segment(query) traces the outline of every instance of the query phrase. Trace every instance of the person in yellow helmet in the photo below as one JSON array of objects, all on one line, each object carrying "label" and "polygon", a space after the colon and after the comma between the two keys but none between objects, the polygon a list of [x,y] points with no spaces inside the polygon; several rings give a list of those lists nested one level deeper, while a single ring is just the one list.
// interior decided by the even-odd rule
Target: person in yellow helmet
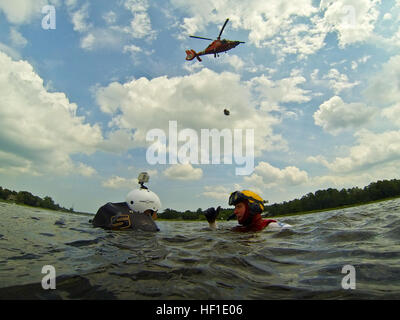
[{"label": "person in yellow helmet", "polygon": [[[245,190],[241,191],[232,192],[229,198],[229,205],[235,205],[234,214],[237,218],[239,225],[231,230],[239,232],[258,231],[262,230],[271,224],[280,228],[285,227],[290,227],[289,225],[280,223],[275,220],[269,219],[262,219],[261,214],[265,208],[264,206],[265,202],[259,195],[249,190]],[[209,223],[210,228],[215,229],[216,225],[215,221],[220,211],[220,207],[216,208],[218,209],[212,208],[207,209],[204,213]]]}]

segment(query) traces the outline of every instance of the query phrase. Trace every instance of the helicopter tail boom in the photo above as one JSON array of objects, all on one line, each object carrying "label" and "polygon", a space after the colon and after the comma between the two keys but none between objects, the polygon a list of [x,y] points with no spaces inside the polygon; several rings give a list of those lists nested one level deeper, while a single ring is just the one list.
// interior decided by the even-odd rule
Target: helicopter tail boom
[{"label": "helicopter tail boom", "polygon": [[194,58],[198,58],[196,59],[201,62],[202,61],[195,51],[193,49],[189,50],[186,50],[186,55],[187,53],[186,60],[193,60]]}]

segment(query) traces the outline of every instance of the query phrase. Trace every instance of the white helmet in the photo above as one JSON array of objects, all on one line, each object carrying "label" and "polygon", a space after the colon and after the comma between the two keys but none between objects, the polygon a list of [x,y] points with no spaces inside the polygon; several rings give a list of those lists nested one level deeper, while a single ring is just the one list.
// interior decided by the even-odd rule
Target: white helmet
[{"label": "white helmet", "polygon": [[159,197],[153,192],[144,188],[136,189],[129,192],[126,198],[126,202],[129,207],[132,211],[142,213],[149,209],[154,211],[158,211],[161,207],[161,203]]}]

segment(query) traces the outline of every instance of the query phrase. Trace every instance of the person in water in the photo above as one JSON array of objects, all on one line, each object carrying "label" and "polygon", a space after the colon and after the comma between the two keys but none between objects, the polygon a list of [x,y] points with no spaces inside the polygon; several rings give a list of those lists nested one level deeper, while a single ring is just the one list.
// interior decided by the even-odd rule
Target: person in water
[{"label": "person in water", "polygon": [[160,230],[154,222],[157,218],[157,213],[161,206],[161,201],[157,195],[142,184],[141,188],[133,190],[127,195],[125,202],[117,203],[110,203],[110,202],[99,208],[94,219],[90,221],[94,227],[101,227],[105,229],[118,230],[136,230],[151,231],[155,232]]},{"label": "person in water", "polygon": [[[241,232],[260,231],[269,226],[276,228],[290,227],[290,225],[284,224],[272,219],[263,219],[261,215],[265,208],[264,205],[264,200],[257,194],[248,190],[241,191],[236,191],[230,194],[229,205],[234,205],[234,216],[237,218],[239,225],[234,227],[231,231]],[[209,224],[209,228],[216,229],[216,219],[221,208],[220,206],[216,209],[212,207],[206,210],[204,214]]]}]

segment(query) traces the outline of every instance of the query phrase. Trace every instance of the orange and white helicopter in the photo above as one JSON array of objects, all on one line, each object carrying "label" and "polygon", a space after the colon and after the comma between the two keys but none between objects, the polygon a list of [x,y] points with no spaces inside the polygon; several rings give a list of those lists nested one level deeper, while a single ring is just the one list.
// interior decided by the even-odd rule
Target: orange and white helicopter
[{"label": "orange and white helicopter", "polygon": [[189,37],[200,39],[214,41],[204,50],[196,53],[193,49],[189,50],[186,50],[186,60],[193,60],[194,58],[198,58],[196,59],[201,62],[202,61],[199,56],[204,55],[210,54],[214,54],[214,58],[215,56],[216,58],[218,53],[225,52],[229,50],[234,48],[241,43],[246,43],[242,41],[238,41],[226,40],[227,39],[220,40],[221,35],[225,27],[229,20],[229,17],[225,22],[216,40],[215,40],[208,38],[201,37],[195,36],[191,36]]}]

